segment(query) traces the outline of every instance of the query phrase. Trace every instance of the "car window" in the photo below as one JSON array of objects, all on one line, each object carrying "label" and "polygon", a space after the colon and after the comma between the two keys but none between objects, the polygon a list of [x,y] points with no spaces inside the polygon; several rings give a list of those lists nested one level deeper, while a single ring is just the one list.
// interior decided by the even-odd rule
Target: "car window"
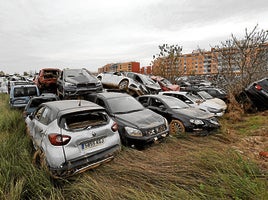
[{"label": "car window", "polygon": [[149,102],[150,106],[157,107],[165,107],[163,103],[159,100],[155,98],[151,98],[150,100],[150,104]]},{"label": "car window", "polygon": [[148,97],[141,97],[140,96],[139,101],[142,105],[146,107],[147,105],[148,107]]},{"label": "car window", "polygon": [[104,101],[101,99],[97,98],[96,103],[101,106],[105,108],[106,108]]},{"label": "car window", "polygon": [[35,113],[34,118],[35,116],[35,119],[39,121],[41,117],[43,110],[44,112],[45,107],[43,106],[39,108],[38,108]]},{"label": "car window", "polygon": [[46,107],[43,111],[40,117],[39,121],[44,124],[49,124],[51,120],[50,119],[49,115],[50,113],[50,109]]},{"label": "car window", "polygon": [[110,112],[114,114],[125,113],[136,111],[144,109],[144,108],[141,104],[141,103],[131,96],[127,97],[121,98],[115,98],[107,99],[107,103],[109,107]]},{"label": "car window", "polygon": [[63,128],[67,130],[77,131],[87,129],[89,129],[93,127],[106,125],[109,121],[109,119],[106,113],[102,111],[85,111],[81,112],[78,112],[67,114],[61,117],[60,121],[60,125],[62,129]]}]

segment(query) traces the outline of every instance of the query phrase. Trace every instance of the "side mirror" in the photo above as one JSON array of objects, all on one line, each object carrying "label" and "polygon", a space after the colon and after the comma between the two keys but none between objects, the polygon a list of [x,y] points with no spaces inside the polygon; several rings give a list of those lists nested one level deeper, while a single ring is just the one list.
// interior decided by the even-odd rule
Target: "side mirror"
[{"label": "side mirror", "polygon": [[30,120],[34,120],[32,119],[34,118],[32,114],[30,114],[29,117]]}]

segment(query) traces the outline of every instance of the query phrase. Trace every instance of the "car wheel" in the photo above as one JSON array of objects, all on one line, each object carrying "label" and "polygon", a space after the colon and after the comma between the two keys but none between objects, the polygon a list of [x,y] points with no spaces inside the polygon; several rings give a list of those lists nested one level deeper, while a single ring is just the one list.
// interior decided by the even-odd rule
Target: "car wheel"
[{"label": "car wheel", "polygon": [[119,85],[119,89],[122,90],[127,90],[128,88],[128,84],[129,84],[128,80],[124,80],[120,82]]},{"label": "car wheel", "polygon": [[185,127],[181,121],[177,120],[172,120],[169,126],[170,130],[170,134],[172,135],[181,136],[185,135]]}]

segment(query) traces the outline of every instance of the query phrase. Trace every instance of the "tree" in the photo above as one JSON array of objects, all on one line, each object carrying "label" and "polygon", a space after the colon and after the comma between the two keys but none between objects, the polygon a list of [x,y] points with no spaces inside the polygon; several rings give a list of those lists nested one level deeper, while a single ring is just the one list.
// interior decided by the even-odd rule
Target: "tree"
[{"label": "tree", "polygon": [[153,74],[156,75],[164,77],[168,79],[172,82],[174,82],[177,77],[183,74],[183,70],[181,68],[180,70],[181,63],[180,65],[181,59],[180,60],[181,57],[182,47],[178,45],[174,45],[162,44],[164,45],[159,45],[160,53],[156,55],[153,56],[152,67]]},{"label": "tree", "polygon": [[249,29],[245,29],[245,34],[244,38],[240,39],[235,36],[231,33],[231,38],[213,48],[214,57],[217,61],[219,68],[219,75],[224,81],[226,90],[236,96],[241,93],[249,84],[258,79],[262,78],[267,75],[268,69],[267,65],[268,63],[268,45],[267,41],[268,37],[268,32],[263,30],[258,31],[258,25],[256,25],[251,32],[247,30]]},{"label": "tree", "polygon": [[212,48],[213,50],[214,57],[217,61],[219,68],[219,77],[222,79],[217,83],[222,83],[225,88],[228,92],[231,100],[230,104],[233,105],[237,104],[238,101],[244,112],[245,111],[252,109],[252,105],[245,94],[244,89],[251,83],[268,75],[268,45],[267,41],[268,37],[268,32],[264,30],[258,30],[258,24],[250,31],[246,28],[244,37],[240,39],[235,36],[231,33],[231,38]]}]

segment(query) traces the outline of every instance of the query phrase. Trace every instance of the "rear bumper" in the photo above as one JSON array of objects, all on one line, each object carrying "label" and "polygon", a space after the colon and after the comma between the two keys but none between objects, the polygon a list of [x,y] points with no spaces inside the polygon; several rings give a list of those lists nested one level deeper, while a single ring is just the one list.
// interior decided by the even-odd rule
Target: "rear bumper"
[{"label": "rear bumper", "polygon": [[71,176],[85,171],[96,167],[103,163],[107,162],[113,159],[114,155],[121,150],[121,146],[119,145],[114,145],[114,146],[107,148],[93,154],[83,156],[75,159],[69,160],[68,159],[67,163],[63,163],[59,168],[53,168],[49,167],[51,172],[54,177],[60,177],[62,178]]}]

